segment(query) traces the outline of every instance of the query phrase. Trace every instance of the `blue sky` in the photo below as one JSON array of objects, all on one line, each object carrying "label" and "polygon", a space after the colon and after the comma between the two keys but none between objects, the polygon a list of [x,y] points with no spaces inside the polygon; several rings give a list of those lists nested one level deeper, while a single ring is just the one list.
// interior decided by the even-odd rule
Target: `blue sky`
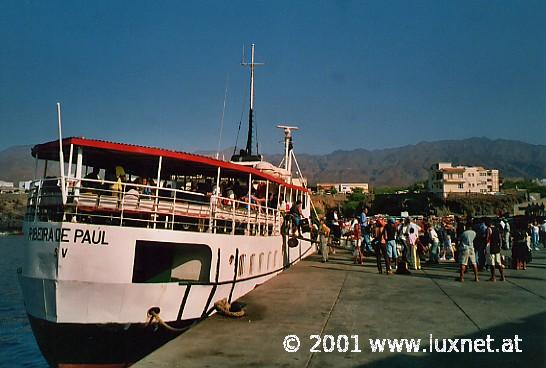
[{"label": "blue sky", "polygon": [[248,70],[239,66],[243,45],[256,44],[256,59],[267,64],[256,71],[256,116],[261,152],[281,152],[280,136],[275,126],[281,122],[301,127],[296,137],[296,152],[327,153],[337,149],[393,147],[425,141],[481,136],[515,139],[537,144],[546,144],[546,1],[162,1],[4,1],[0,2],[0,123],[2,127],[0,150],[16,144],[32,144],[56,138],[55,102],[62,102],[64,134],[191,151],[216,149],[226,83],[229,88],[221,147],[233,146],[243,108],[243,129],[247,128]]}]

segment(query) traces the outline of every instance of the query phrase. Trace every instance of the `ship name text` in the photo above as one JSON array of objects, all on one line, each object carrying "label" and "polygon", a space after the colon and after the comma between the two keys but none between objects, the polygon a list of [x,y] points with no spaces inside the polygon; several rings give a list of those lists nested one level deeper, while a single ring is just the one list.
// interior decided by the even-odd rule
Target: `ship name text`
[{"label": "ship name text", "polygon": [[82,244],[97,245],[110,245],[106,240],[106,230],[98,230],[63,228],[37,227],[30,227],[28,230],[28,241],[57,242],[65,243],[70,242]]}]

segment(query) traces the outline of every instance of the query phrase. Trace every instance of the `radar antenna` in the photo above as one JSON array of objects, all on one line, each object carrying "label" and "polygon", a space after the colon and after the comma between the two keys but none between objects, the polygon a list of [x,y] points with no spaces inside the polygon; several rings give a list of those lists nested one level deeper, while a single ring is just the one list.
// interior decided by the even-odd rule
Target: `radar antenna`
[{"label": "radar antenna", "polygon": [[292,139],[292,131],[300,130],[298,127],[292,126],[278,125],[276,128],[283,129],[285,137],[284,136],[285,150],[284,163],[284,167],[291,176],[292,157],[291,152],[293,148]]}]

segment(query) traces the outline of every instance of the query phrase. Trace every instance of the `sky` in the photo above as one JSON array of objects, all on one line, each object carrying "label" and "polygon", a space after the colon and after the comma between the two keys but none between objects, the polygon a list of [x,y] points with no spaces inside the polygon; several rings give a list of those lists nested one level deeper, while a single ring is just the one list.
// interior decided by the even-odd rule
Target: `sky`
[{"label": "sky", "polygon": [[[187,151],[217,150],[235,145],[239,123],[243,117],[238,146],[246,145],[249,70],[240,65],[244,46],[248,60],[250,44],[256,43],[256,61],[266,64],[256,69],[255,114],[260,153],[281,153],[281,132],[274,126],[285,123],[301,128],[295,135],[295,152],[325,154],[338,149],[378,149],[438,140],[477,137],[514,139],[536,144],[546,144],[546,1],[418,1],[110,1],[43,1],[5,0],[0,2],[0,151],[14,145],[42,143],[57,138],[56,101],[62,104],[63,135],[84,137]],[[220,140],[221,118],[224,110],[224,121]]]}]

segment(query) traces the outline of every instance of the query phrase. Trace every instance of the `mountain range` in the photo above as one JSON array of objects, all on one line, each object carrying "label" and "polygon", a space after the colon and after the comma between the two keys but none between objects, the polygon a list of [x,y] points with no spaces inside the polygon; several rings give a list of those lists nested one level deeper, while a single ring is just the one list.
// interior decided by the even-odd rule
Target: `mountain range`
[{"label": "mountain range", "polygon": [[297,159],[302,170],[308,178],[310,183],[325,182],[367,182],[374,186],[406,186],[427,179],[429,168],[436,162],[451,162],[455,165],[474,166],[481,166],[491,169],[499,169],[502,178],[546,178],[546,145],[534,145],[518,141],[500,139],[494,140],[486,138],[471,138],[461,140],[447,140],[432,142],[421,142],[417,144],[394,148],[374,150],[359,149],[347,151],[340,150],[324,155],[314,155],[296,154]]},{"label": "mountain range", "polygon": [[[422,142],[401,147],[375,150],[358,149],[352,150],[340,150],[323,155],[296,154],[301,169],[311,185],[320,182],[367,182],[374,186],[404,186],[426,180],[428,171],[431,165],[437,162],[451,162],[455,165],[480,166],[499,169],[503,178],[546,178],[546,145],[534,145],[518,141],[500,139],[494,140],[486,138],[470,138],[462,140],[447,140],[432,142]],[[16,182],[34,177],[34,160],[30,155],[30,146],[14,146],[0,152],[0,180]],[[282,160],[282,155],[265,155],[268,161],[277,164]]]}]

